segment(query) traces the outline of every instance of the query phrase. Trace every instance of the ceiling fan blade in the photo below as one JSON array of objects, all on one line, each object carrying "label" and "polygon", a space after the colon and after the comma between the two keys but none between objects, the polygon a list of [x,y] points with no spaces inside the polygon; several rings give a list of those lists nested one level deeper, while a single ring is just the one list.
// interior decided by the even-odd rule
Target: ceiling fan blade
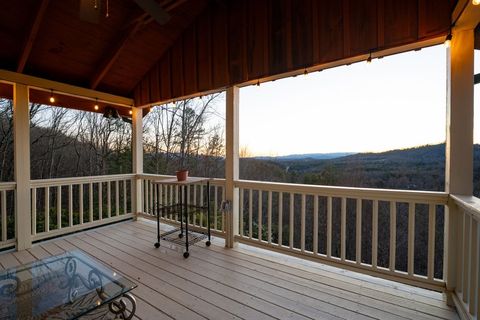
[{"label": "ceiling fan blade", "polygon": [[[92,0],[80,0],[79,16],[80,20],[91,23],[98,24],[100,20],[101,6],[101,2],[103,1],[97,0],[98,1]],[[96,3],[97,7],[95,9],[95,5]]]},{"label": "ceiling fan blade", "polygon": [[170,15],[154,0],[134,0],[137,4],[140,7],[153,18],[161,25],[162,25],[166,24],[169,20],[170,19]]}]

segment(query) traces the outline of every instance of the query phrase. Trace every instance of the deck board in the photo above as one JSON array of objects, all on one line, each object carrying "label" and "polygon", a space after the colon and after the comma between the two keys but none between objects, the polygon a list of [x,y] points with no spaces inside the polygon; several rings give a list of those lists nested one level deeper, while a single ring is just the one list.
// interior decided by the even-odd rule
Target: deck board
[{"label": "deck board", "polygon": [[132,279],[139,286],[132,291],[137,299],[137,319],[361,319],[458,319],[456,312],[448,306],[441,294],[332,267],[244,245],[234,249],[224,249],[222,239],[213,239],[211,247],[205,247],[204,241],[192,247],[189,259],[182,258],[182,248],[162,241],[159,250],[153,247],[156,229],[150,221],[141,219],[103,227],[37,244],[27,251],[0,254],[0,267],[7,268],[75,249],[80,249]]}]

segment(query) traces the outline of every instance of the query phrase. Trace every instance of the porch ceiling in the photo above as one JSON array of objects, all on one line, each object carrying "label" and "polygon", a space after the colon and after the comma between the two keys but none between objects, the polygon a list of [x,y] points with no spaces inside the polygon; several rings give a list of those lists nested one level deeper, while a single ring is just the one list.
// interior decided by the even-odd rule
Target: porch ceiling
[{"label": "porch ceiling", "polygon": [[440,37],[448,33],[456,0],[385,0],[381,1],[359,0],[338,1],[334,0],[259,1],[253,0],[158,0],[159,5],[172,17],[161,26],[133,0],[109,1],[109,18],[104,17],[107,0],[90,1],[100,5],[102,13],[97,24],[85,21],[79,17],[81,2],[90,3],[82,0],[50,1],[46,0],[0,1],[0,69],[7,70],[132,98],[140,105],[163,101],[243,83],[350,58]]}]

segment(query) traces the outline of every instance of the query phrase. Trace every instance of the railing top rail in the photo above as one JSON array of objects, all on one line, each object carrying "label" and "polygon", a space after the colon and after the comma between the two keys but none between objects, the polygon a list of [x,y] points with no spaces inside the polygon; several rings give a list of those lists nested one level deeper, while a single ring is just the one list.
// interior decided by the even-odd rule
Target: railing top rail
[{"label": "railing top rail", "polygon": [[106,175],[98,176],[76,177],[48,179],[31,180],[31,187],[42,187],[63,185],[76,184],[87,183],[106,182],[110,181],[123,180],[135,178],[135,174],[121,174],[117,175]]},{"label": "railing top rail", "polygon": [[347,187],[329,186],[285,183],[271,182],[266,182],[243,180],[235,180],[235,187],[243,188],[281,192],[315,194],[319,194],[327,196],[338,196],[378,200],[416,201],[423,203],[447,204],[448,198],[448,194],[444,192],[423,191],[405,190],[383,189]]},{"label": "railing top rail", "polygon": [[[167,175],[149,174],[140,174],[136,177],[143,179],[154,179],[152,178],[159,179],[169,179],[175,177],[171,175]],[[211,178],[210,181],[211,185],[220,185],[225,183],[225,179],[221,178]]]},{"label": "railing top rail", "polygon": [[449,195],[450,199],[457,205],[471,214],[474,219],[480,222],[480,199],[474,196],[457,195],[451,194]]},{"label": "railing top rail", "polygon": [[0,182],[0,190],[14,190],[16,186],[16,182]]}]

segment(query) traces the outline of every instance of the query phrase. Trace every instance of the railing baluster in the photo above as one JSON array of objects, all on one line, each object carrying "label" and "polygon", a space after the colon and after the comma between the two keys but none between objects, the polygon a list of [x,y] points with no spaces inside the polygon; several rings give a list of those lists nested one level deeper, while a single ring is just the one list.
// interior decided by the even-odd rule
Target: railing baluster
[{"label": "railing baluster", "polygon": [[[220,213],[222,214],[222,229],[221,229],[224,234],[226,232],[225,225],[225,212]],[[225,201],[225,189],[222,185],[221,202]]]},{"label": "railing baluster", "polygon": [[396,221],[397,211],[396,202],[391,200],[390,205],[390,238],[389,259],[389,267],[390,271],[394,272],[396,268]]},{"label": "railing baluster", "polygon": [[253,199],[252,201],[253,194],[253,190],[251,189],[249,189],[249,236],[250,240],[252,238],[253,224],[252,218],[253,214]]},{"label": "railing baluster", "polygon": [[70,184],[68,187],[69,197],[68,204],[69,202],[69,226],[72,227],[73,225],[73,185]]},{"label": "railing baluster", "polygon": [[128,196],[130,200],[130,213],[132,213],[136,214],[137,213],[135,209],[134,208],[134,202],[133,187],[134,183],[136,183],[135,180],[136,179],[132,179],[130,180],[129,181],[130,188],[129,191],[130,191]]},{"label": "railing baluster", "polygon": [[214,189],[214,224],[214,230],[218,230],[217,228],[217,224],[218,206],[218,188],[215,184]]},{"label": "railing baluster", "polygon": [[[200,187],[200,205],[201,207],[205,207],[204,191],[204,187],[202,184]],[[204,210],[200,210],[200,220],[199,225],[200,227],[204,227]],[[242,227],[243,229],[243,224]]]},{"label": "railing baluster", "polygon": [[6,241],[7,239],[7,205],[6,191],[4,190],[2,190],[1,195],[1,215],[2,221],[1,219],[2,225],[2,241]]},{"label": "railing baluster", "polygon": [[143,199],[144,197],[143,205],[144,209],[143,210],[145,213],[152,214],[149,210],[148,207],[148,180],[146,179],[142,182],[145,182],[142,184],[143,190]]},{"label": "railing baluster", "polygon": [[262,226],[263,228],[262,221],[262,215],[263,211],[262,204],[263,206],[262,194],[262,190],[258,190],[258,230],[258,240],[261,241],[262,239]]},{"label": "railing baluster", "polygon": [[289,246],[292,250],[294,246],[294,193],[290,193],[290,197],[289,224]]},{"label": "railing baluster", "polygon": [[[32,212],[32,218],[31,233],[32,235],[36,235],[36,230],[37,212],[37,203],[36,205],[37,199],[37,190],[36,188],[32,188],[31,192]],[[3,204],[4,200],[2,198],[2,216],[3,214]],[[2,217],[2,227],[5,223]],[[2,191],[2,195],[3,197],[3,193],[6,191]],[[4,242],[6,240],[5,238]]]},{"label": "railing baluster", "polygon": [[79,184],[79,224],[83,224],[84,207],[84,203],[83,190],[84,186],[81,182],[81,184]]},{"label": "railing baluster", "polygon": [[127,180],[123,180],[123,213],[126,214],[128,213],[127,202]]},{"label": "railing baluster", "polygon": [[471,228],[471,216],[464,211],[464,245],[463,268],[463,288],[462,292],[463,296],[463,302],[468,303],[470,284],[470,280],[468,276],[469,274],[470,251],[471,245],[471,238],[470,234]]},{"label": "railing baluster", "polygon": [[372,225],[372,266],[373,268],[377,268],[378,256],[378,215],[379,205],[378,200],[374,200],[373,203]]},{"label": "railing baluster", "polygon": [[362,257],[361,259],[362,254],[361,249],[362,251],[362,199],[357,197],[356,202],[356,261],[357,265],[362,263]]},{"label": "railing baluster", "polygon": [[[190,205],[190,197],[191,199],[190,194],[191,196],[190,191],[190,185],[187,185],[187,192],[186,190],[187,194],[187,205]],[[186,218],[187,223],[190,223],[190,214],[188,214],[188,210],[187,209]]]},{"label": "railing baluster", "polygon": [[272,232],[272,191],[269,191],[268,194],[268,199],[267,218],[267,240],[269,244],[271,244]]},{"label": "railing baluster", "polygon": [[152,212],[156,212],[156,207],[158,199],[157,198],[157,190],[158,192],[157,187],[158,185],[156,184],[151,185],[153,186],[153,203]]},{"label": "railing baluster", "polygon": [[331,257],[332,245],[332,197],[328,196],[327,199],[327,248],[326,253],[327,251],[327,257],[329,258]]},{"label": "railing baluster", "polygon": [[[193,192],[193,205],[198,206],[196,193],[197,187],[198,186],[194,184],[193,186],[192,184]],[[197,221],[196,216],[197,216],[197,212],[195,212],[195,213],[192,218],[193,218],[192,224],[195,225],[197,225]]]},{"label": "railing baluster", "polygon": [[433,280],[434,276],[434,268],[435,246],[435,228],[436,220],[435,209],[435,205],[433,204],[429,204],[429,211],[428,234],[428,254],[427,273],[428,279]]},{"label": "railing baluster", "polygon": [[57,224],[57,229],[61,229],[62,227],[62,221],[61,212],[62,206],[61,208],[62,202],[61,197],[62,193],[61,186],[57,186],[57,201],[56,206]]},{"label": "railing baluster", "polygon": [[318,207],[318,195],[313,195],[314,199],[313,216],[314,221],[313,222],[313,252],[314,254],[318,254]]},{"label": "railing baluster", "polygon": [[103,218],[103,194],[102,182],[99,182],[98,185],[98,204],[99,220],[102,220]]},{"label": "railing baluster", "polygon": [[[166,199],[168,203],[166,204],[168,205],[172,205],[173,203],[173,189],[174,191],[173,185],[169,185],[168,188],[169,194],[167,199]],[[178,221],[177,214],[177,210],[174,210],[175,214],[174,218],[173,215],[172,210],[169,210],[170,219],[175,219],[175,221]]]},{"label": "railing baluster", "polygon": [[341,255],[340,257],[342,261],[345,261],[346,255],[346,201],[346,197],[342,197],[341,200]]},{"label": "railing baluster", "polygon": [[411,202],[409,203],[408,220],[408,265],[407,269],[410,276],[413,276],[414,272],[414,250],[415,228],[415,203]]},{"label": "railing baluster", "polygon": [[302,194],[301,197],[301,241],[300,248],[302,252],[305,252],[305,230],[306,228],[305,223],[306,217],[305,219],[306,213],[306,194]]},{"label": "railing baluster", "polygon": [[50,218],[49,214],[50,206],[50,189],[49,187],[45,187],[45,225],[44,230],[45,232],[49,232],[50,228],[49,223],[50,225]]},{"label": "railing baluster", "polygon": [[279,202],[278,207],[279,211],[278,212],[278,245],[281,246],[283,245],[283,192],[279,192]]},{"label": "railing baluster", "polygon": [[107,184],[107,213],[109,219],[111,216],[111,181],[108,181]]},{"label": "railing baluster", "polygon": [[[119,182],[117,179],[115,182],[115,207],[116,205],[115,212],[116,216],[120,215],[119,214]],[[151,212],[150,209],[149,212]],[[151,205],[150,208],[151,210]]]},{"label": "railing baluster", "polygon": [[152,180],[149,180],[149,209],[153,214],[153,205],[154,201],[153,196],[154,198],[154,192]]},{"label": "railing baluster", "polygon": [[244,234],[243,235],[244,226],[243,217],[244,203],[243,205],[244,197],[244,190],[245,189],[241,188],[239,190],[239,234],[242,238]]},{"label": "railing baluster", "polygon": [[478,283],[477,279],[479,267],[477,263],[478,263],[478,248],[479,250],[478,243],[478,225],[476,220],[472,219],[471,222],[471,233],[470,240],[471,238],[470,263],[470,269],[469,280],[470,284],[469,301],[469,310],[470,314],[475,315],[476,304],[480,304],[480,302],[477,296],[478,291],[477,284]]},{"label": "railing baluster", "polygon": [[94,221],[93,214],[93,184],[91,183],[89,183],[89,222],[93,222]]}]

